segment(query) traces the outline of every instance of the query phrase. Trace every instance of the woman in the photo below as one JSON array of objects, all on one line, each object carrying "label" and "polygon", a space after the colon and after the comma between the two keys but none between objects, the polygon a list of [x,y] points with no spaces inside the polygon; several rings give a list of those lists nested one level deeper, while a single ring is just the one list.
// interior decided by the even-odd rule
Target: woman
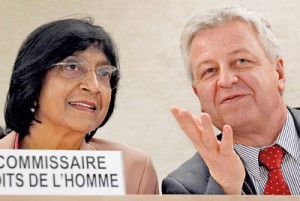
[{"label": "woman", "polygon": [[44,24],[31,33],[21,46],[14,65],[5,107],[5,116],[7,136],[0,140],[0,148],[5,149],[55,149],[78,150],[116,150],[123,151],[126,187],[126,194],[153,194],[158,193],[157,176],[149,155],[129,146],[114,142],[93,138],[97,130],[105,124],[113,113],[119,78],[119,71],[118,58],[115,45],[110,37],[103,28],[93,25],[90,19],[65,19]]},{"label": "woman", "polygon": [[5,134],[4,130],[0,125],[0,139],[5,136]]}]

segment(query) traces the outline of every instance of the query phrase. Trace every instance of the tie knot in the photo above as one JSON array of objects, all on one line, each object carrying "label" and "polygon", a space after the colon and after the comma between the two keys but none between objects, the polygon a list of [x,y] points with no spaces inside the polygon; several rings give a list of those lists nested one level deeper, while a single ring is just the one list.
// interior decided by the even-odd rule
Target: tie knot
[{"label": "tie knot", "polygon": [[281,163],[284,155],[284,151],[282,147],[276,144],[272,146],[267,148],[260,151],[259,158],[259,162],[269,171],[276,169],[280,169]]}]

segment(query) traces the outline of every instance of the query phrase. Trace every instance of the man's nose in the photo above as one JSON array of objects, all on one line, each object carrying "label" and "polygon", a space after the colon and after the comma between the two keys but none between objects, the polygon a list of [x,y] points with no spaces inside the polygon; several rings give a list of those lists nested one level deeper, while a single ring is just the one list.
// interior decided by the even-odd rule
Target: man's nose
[{"label": "man's nose", "polygon": [[220,68],[220,70],[217,83],[219,87],[225,88],[229,88],[231,87],[238,82],[238,78],[236,74],[236,72],[234,72],[234,70],[229,67],[222,67],[224,68]]}]

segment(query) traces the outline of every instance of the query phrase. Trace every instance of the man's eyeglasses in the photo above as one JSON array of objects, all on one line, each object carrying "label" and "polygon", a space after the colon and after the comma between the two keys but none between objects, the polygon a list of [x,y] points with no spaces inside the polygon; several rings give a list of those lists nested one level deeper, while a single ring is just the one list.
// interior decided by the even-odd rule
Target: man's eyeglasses
[{"label": "man's eyeglasses", "polygon": [[[82,79],[86,78],[87,74],[91,69],[88,62],[84,60],[81,58],[75,56],[72,56],[68,57],[63,61],[52,65],[52,67],[57,66],[61,66],[62,68],[63,75],[68,79]],[[117,87],[115,86],[111,86],[110,80],[111,81],[112,76],[117,74],[118,70],[118,68],[114,66],[108,65],[103,65],[95,68],[95,72],[99,83],[107,88],[112,90],[113,89]]]}]

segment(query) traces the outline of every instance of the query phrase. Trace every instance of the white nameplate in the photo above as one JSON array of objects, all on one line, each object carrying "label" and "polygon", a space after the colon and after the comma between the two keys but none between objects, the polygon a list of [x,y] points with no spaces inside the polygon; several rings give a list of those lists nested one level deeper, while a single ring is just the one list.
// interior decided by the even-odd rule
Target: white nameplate
[{"label": "white nameplate", "polygon": [[52,150],[0,150],[0,195],[125,195],[125,187],[122,152],[118,151],[74,151]]}]

